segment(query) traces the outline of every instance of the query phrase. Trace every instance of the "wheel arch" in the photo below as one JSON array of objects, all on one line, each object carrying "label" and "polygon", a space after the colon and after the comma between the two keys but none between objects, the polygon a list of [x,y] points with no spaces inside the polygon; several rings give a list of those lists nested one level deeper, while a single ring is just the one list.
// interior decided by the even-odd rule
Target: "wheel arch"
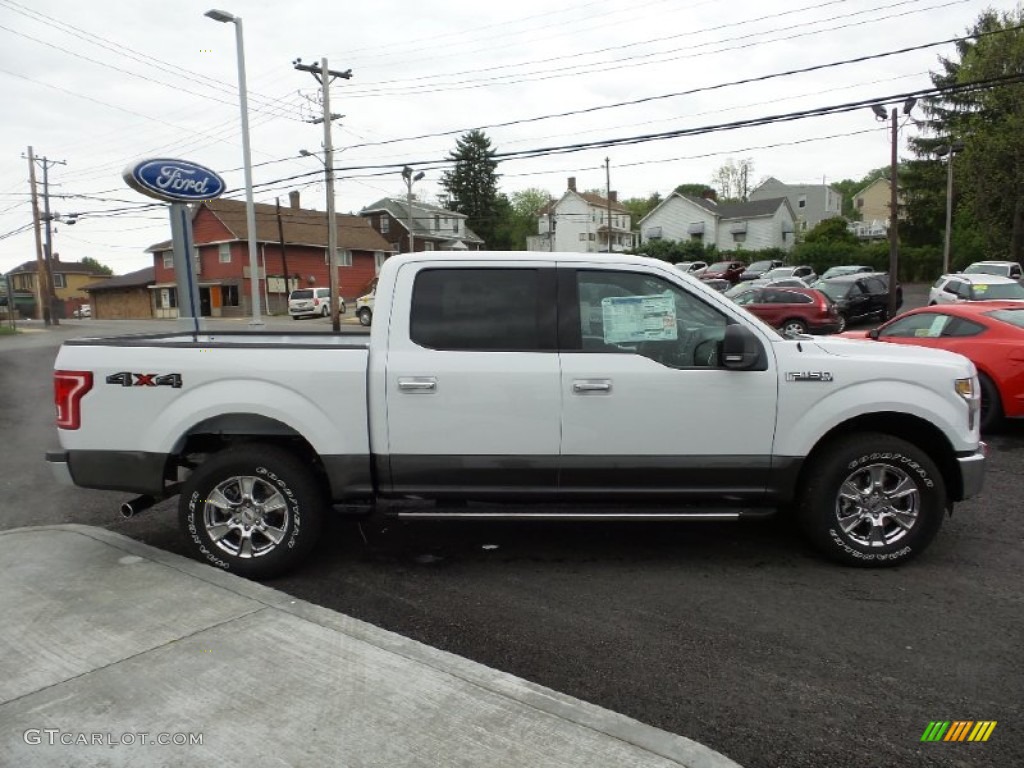
[{"label": "wheel arch", "polygon": [[797,490],[804,487],[817,457],[833,443],[854,434],[865,432],[873,432],[886,434],[908,441],[924,452],[934,461],[946,483],[948,498],[960,498],[963,490],[962,483],[954,449],[947,437],[939,428],[925,419],[911,414],[896,412],[877,412],[857,416],[841,422],[826,432],[815,444],[802,465],[796,483]]}]

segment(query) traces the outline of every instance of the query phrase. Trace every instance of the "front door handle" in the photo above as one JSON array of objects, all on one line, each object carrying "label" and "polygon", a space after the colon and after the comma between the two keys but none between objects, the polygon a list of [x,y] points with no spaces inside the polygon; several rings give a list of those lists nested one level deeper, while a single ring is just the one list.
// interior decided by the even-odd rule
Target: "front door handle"
[{"label": "front door handle", "polygon": [[582,395],[591,394],[610,393],[612,388],[612,382],[608,379],[588,379],[584,380],[574,380],[572,386],[573,393]]},{"label": "front door handle", "polygon": [[398,384],[400,391],[416,394],[416,393],[425,394],[436,392],[437,384],[435,377],[408,377],[398,379]]}]

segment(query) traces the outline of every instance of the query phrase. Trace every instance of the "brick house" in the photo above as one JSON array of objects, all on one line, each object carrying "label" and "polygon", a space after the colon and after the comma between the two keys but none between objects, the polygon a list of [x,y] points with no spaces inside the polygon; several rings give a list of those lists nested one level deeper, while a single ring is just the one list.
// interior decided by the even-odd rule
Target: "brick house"
[{"label": "brick house", "polygon": [[[485,242],[468,227],[466,215],[437,206],[413,200],[411,208],[415,251],[452,250],[460,251],[481,250]],[[363,209],[360,213],[373,227],[398,252],[409,252],[409,207],[406,200],[395,198],[383,198]]]},{"label": "brick house", "polygon": [[[284,314],[287,309],[287,292],[298,287],[329,286],[327,213],[321,211],[302,209],[299,204],[299,192],[290,192],[289,206],[281,206],[281,217],[289,276],[287,288],[275,205],[255,204],[258,286],[262,309]],[[201,316],[239,317],[250,315],[250,274],[245,201],[219,199],[201,203],[193,209],[193,255],[199,287]],[[360,295],[376,275],[382,262],[394,252],[392,246],[360,216],[339,214],[337,218],[340,293],[348,302]],[[177,294],[171,241],[164,241],[146,249],[153,254],[155,282],[151,285],[153,313],[157,318],[177,316]]]},{"label": "brick house", "polygon": [[154,267],[147,267],[140,270],[83,286],[82,290],[89,294],[93,319],[144,319],[153,317],[152,293],[149,289],[155,282]]}]

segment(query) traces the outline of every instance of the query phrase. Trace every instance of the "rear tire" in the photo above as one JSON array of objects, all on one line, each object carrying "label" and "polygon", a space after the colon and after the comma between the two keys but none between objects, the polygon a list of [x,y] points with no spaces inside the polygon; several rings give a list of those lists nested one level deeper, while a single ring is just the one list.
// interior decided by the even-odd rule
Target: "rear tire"
[{"label": "rear tire", "polygon": [[372,322],[372,311],[368,307],[364,307],[358,311],[358,317],[361,325],[366,326],[370,326]]},{"label": "rear tire", "polygon": [[179,503],[180,523],[198,559],[244,577],[260,580],[280,575],[300,564],[313,547],[321,527],[326,503],[321,487],[309,466],[279,447],[263,444],[248,444],[226,449],[210,457],[193,472],[183,485]]},{"label": "rear tire", "polygon": [[864,433],[832,441],[820,449],[804,475],[808,480],[799,503],[799,520],[805,535],[825,555],[844,564],[866,567],[894,566],[911,559],[925,549],[938,532],[948,503],[944,482],[932,459],[917,446],[894,436],[878,433]]},{"label": "rear tire", "polygon": [[322,317],[328,317],[330,313],[330,308],[326,305],[322,308],[321,313],[320,313]]},{"label": "rear tire", "polygon": [[1004,413],[998,388],[986,374],[979,372],[979,376],[981,395],[980,420],[979,424],[981,432],[990,433],[998,430],[1002,423]]}]

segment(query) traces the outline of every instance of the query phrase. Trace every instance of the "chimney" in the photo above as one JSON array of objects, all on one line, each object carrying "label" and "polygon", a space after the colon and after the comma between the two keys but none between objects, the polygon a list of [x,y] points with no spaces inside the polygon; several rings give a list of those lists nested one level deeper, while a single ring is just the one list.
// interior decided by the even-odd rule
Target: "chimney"
[{"label": "chimney", "polygon": [[618,202],[617,195],[617,191],[610,191],[609,194],[609,198],[612,203],[616,203]]},{"label": "chimney", "polygon": [[712,188],[706,188],[702,193],[702,198],[708,200],[712,202],[717,202],[717,193]]},{"label": "chimney", "polygon": [[289,192],[289,198],[290,208],[293,210],[300,210],[300,192],[297,190],[293,190]]},{"label": "chimney", "polygon": [[568,177],[568,189],[571,191],[576,192],[576,177]]}]

